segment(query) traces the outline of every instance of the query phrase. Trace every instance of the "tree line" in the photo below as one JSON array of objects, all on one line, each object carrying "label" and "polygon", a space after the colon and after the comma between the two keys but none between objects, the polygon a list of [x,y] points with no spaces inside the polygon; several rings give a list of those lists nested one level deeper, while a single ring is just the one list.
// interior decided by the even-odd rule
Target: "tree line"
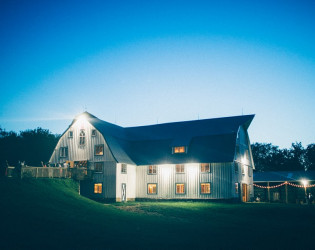
[{"label": "tree line", "polygon": [[[47,129],[40,128],[22,131],[18,133],[11,131],[8,132],[0,127],[0,166],[4,167],[8,165],[17,166],[21,161],[30,166],[41,166],[41,162],[47,163],[61,135],[53,134]],[[255,143],[251,145],[256,171],[281,171],[304,170],[315,170],[315,144],[309,144],[305,149],[300,142],[293,143],[290,149],[282,149],[269,143]]]}]

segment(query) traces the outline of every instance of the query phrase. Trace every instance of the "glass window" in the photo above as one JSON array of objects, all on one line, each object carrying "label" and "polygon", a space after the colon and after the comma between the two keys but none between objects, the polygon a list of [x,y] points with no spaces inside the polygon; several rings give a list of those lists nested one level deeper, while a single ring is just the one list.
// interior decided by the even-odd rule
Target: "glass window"
[{"label": "glass window", "polygon": [[248,166],[248,176],[251,177],[252,175],[252,168]]},{"label": "glass window", "polygon": [[185,184],[183,183],[180,183],[176,184],[176,194],[185,194]]},{"label": "glass window", "polygon": [[127,172],[127,164],[121,164],[121,172],[122,174],[126,174]]},{"label": "glass window", "polygon": [[95,155],[101,156],[104,155],[104,145],[95,145]]},{"label": "glass window", "polygon": [[203,173],[210,172],[210,163],[201,163],[200,166],[200,171]]},{"label": "glass window", "polygon": [[157,184],[155,183],[153,184],[148,184],[147,190],[148,194],[157,194]]},{"label": "glass window", "polygon": [[94,193],[99,193],[97,194],[102,193],[102,183],[95,183],[94,186]]},{"label": "glass window", "polygon": [[85,135],[85,131],[86,130],[82,129],[80,131],[80,138],[79,145],[82,145],[80,146],[85,145],[85,141],[86,143],[85,138],[86,140]]},{"label": "glass window", "polygon": [[92,137],[96,136],[96,129],[93,129],[91,135]]},{"label": "glass window", "polygon": [[68,157],[68,147],[60,147],[60,157]]},{"label": "glass window", "polygon": [[104,164],[103,162],[95,162],[94,165],[94,171],[99,173],[103,172],[103,168]]},{"label": "glass window", "polygon": [[73,138],[73,131],[69,131],[68,133],[68,137],[71,138]]},{"label": "glass window", "polygon": [[149,165],[148,168],[148,174],[157,174],[157,166],[155,165]]},{"label": "glass window", "polygon": [[201,183],[201,194],[210,194],[210,183]]},{"label": "glass window", "polygon": [[174,154],[179,153],[185,153],[186,151],[186,147],[185,146],[181,146],[179,147],[173,147],[173,152]]},{"label": "glass window", "polygon": [[176,173],[184,173],[185,172],[185,168],[184,164],[176,164]]},{"label": "glass window", "polygon": [[235,183],[235,193],[238,194],[239,192],[239,183]]},{"label": "glass window", "polygon": [[242,174],[245,175],[245,165],[242,164],[241,169],[242,167]]},{"label": "glass window", "polygon": [[234,163],[234,167],[235,173],[238,173],[238,169],[239,169],[238,163]]}]

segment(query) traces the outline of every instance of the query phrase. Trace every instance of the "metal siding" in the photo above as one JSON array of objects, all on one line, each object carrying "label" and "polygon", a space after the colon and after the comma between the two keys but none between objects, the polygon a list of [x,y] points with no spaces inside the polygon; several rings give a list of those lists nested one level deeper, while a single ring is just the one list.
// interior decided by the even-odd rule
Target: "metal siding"
[{"label": "metal siding", "polygon": [[116,176],[116,183],[117,181],[116,190],[116,200],[119,201],[121,200],[121,189],[122,183],[125,183],[126,185],[126,196],[127,200],[134,199],[136,198],[136,166],[128,164],[126,164],[127,166],[127,172],[126,174],[122,174],[121,171],[121,163],[117,163]]},{"label": "metal siding", "polygon": [[[166,199],[222,199],[233,198],[231,192],[232,180],[231,169],[234,163],[211,163],[211,173],[200,173],[200,165],[195,163],[193,164],[185,164],[185,173],[175,173],[175,165],[167,164],[157,166],[157,175],[147,175],[147,166],[137,166],[136,169],[137,174],[136,191],[136,197],[139,198]],[[211,182],[211,194],[200,194],[200,182]],[[186,194],[175,194],[175,183],[185,183]],[[147,194],[147,183],[157,183],[157,194],[153,195]]]}]

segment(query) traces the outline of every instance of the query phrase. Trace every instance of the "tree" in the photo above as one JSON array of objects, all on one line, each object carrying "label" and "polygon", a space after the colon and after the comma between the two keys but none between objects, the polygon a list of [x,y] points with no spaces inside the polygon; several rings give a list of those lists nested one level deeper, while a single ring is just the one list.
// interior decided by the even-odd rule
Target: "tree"
[{"label": "tree", "polygon": [[306,166],[307,170],[315,170],[315,144],[309,144],[306,149],[305,158]]}]

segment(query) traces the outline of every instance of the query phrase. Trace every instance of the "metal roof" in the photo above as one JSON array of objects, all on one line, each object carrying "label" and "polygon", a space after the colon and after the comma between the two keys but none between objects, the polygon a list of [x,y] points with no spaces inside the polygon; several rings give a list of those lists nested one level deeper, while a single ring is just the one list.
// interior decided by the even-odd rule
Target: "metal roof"
[{"label": "metal roof", "polygon": [[[137,165],[160,164],[172,164],[194,162],[232,162],[234,159],[236,138],[240,125],[247,129],[255,115],[249,115],[219,118],[188,121],[168,123],[135,127],[128,127],[124,128],[101,120],[85,111],[85,117],[95,128],[101,132],[113,155],[118,162]],[[186,146],[188,150],[187,153],[179,154],[172,154],[172,146]]]},{"label": "metal roof", "polygon": [[255,183],[262,182],[274,182],[295,181],[300,181],[303,179],[309,180],[311,181],[315,180],[315,171],[306,171],[308,172],[302,171],[269,171],[267,172],[255,172],[253,176],[253,180]]}]

